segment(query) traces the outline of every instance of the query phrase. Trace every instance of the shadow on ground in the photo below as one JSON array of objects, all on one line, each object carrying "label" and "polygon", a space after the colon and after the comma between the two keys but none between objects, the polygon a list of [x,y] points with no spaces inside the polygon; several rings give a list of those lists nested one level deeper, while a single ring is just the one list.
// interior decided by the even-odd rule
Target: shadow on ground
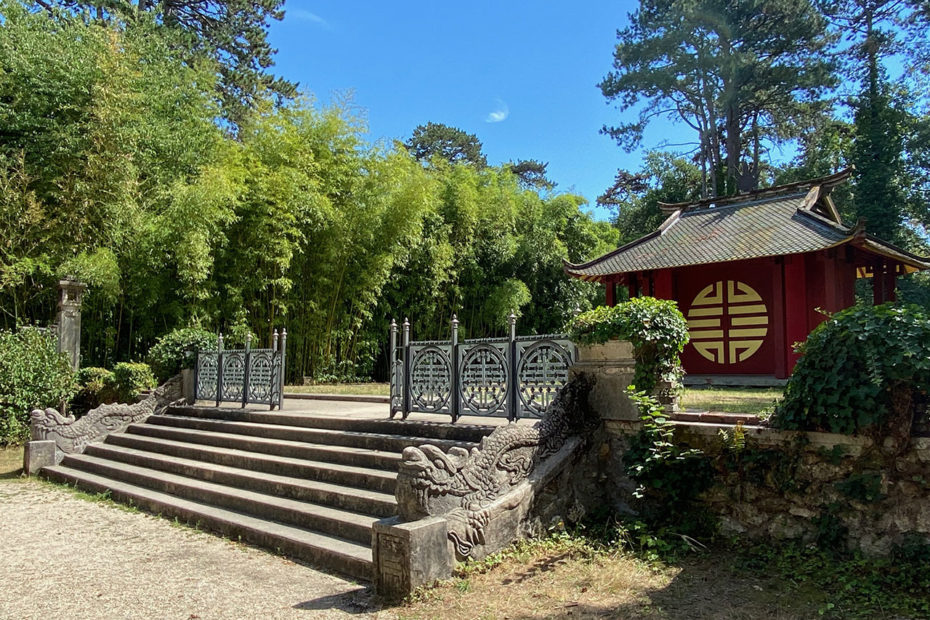
[{"label": "shadow on ground", "polygon": [[330,595],[307,601],[294,605],[293,608],[299,610],[310,610],[319,611],[338,610],[350,614],[363,614],[377,611],[377,606],[374,601],[374,595],[370,588],[361,587],[352,591],[339,594]]}]

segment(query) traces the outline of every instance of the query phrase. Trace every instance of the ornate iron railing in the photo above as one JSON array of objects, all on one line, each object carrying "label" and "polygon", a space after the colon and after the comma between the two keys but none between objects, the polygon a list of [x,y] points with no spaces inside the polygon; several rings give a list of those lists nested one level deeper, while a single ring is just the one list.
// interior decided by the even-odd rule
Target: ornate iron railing
[{"label": "ornate iron railing", "polygon": [[410,321],[405,320],[402,327],[402,340],[398,346],[398,324],[392,320],[390,331],[390,409],[392,418],[399,412],[404,419],[412,412],[438,413],[450,415],[453,422],[463,415],[504,415],[512,421],[527,415],[541,416],[560,388],[567,382],[569,369],[576,359],[576,348],[564,334],[516,337],[516,316],[510,315],[510,336],[506,338],[490,338],[458,341],[458,321],[454,316],[451,325],[451,339],[447,341],[410,341]]},{"label": "ornate iron railing", "polygon": [[251,349],[251,336],[247,337],[245,349],[224,350],[222,333],[218,338],[216,351],[198,351],[195,369],[195,390],[197,399],[215,401],[217,407],[223,402],[239,402],[243,408],[248,404],[268,404],[272,410],[277,406],[280,411],[283,404],[283,389],[287,332],[285,328],[280,334],[280,348],[278,332],[274,330],[272,338],[272,347],[268,349]]}]

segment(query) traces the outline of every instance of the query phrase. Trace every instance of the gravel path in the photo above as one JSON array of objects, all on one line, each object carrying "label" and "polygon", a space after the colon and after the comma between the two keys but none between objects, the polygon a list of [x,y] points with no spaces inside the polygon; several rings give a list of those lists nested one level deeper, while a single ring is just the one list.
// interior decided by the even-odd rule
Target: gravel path
[{"label": "gravel path", "polygon": [[74,497],[70,491],[35,481],[0,480],[0,618],[56,619],[61,618],[165,618],[185,620],[221,618],[386,618],[388,614],[379,614],[368,588],[276,556],[188,528],[176,527],[168,520]]}]

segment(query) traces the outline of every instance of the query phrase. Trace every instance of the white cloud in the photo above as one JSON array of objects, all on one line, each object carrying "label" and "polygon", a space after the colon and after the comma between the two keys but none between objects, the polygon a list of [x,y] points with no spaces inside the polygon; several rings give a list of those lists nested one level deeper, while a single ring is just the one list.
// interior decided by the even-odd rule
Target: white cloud
[{"label": "white cloud", "polygon": [[295,18],[299,20],[314,23],[328,29],[332,26],[322,17],[312,12],[302,9],[286,9],[286,16]]},{"label": "white cloud", "polygon": [[489,123],[496,123],[501,122],[507,119],[509,115],[509,108],[506,103],[499,99],[498,100],[494,111],[490,112],[484,120]]}]

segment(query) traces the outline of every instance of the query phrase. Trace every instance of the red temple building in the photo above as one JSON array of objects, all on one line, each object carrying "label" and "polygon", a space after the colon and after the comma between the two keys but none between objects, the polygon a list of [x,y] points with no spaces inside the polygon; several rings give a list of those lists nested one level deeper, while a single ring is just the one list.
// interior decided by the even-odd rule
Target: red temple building
[{"label": "red temple building", "polygon": [[690,375],[730,376],[743,375],[784,379],[790,374],[797,359],[792,346],[801,341],[829,314],[854,304],[856,278],[871,278],[874,303],[895,300],[896,277],[929,268],[930,261],[869,235],[862,221],[851,229],[844,226],[830,195],[832,188],[848,179],[848,170],[828,177],[766,189],[733,197],[709,199],[693,203],[660,205],[668,217],[658,230],[586,264],[565,264],[565,271],[576,278],[605,284],[607,305],[616,303],[618,286],[626,286],[630,296],[646,295],[675,300],[688,322],[691,339],[681,357],[685,369]]}]

